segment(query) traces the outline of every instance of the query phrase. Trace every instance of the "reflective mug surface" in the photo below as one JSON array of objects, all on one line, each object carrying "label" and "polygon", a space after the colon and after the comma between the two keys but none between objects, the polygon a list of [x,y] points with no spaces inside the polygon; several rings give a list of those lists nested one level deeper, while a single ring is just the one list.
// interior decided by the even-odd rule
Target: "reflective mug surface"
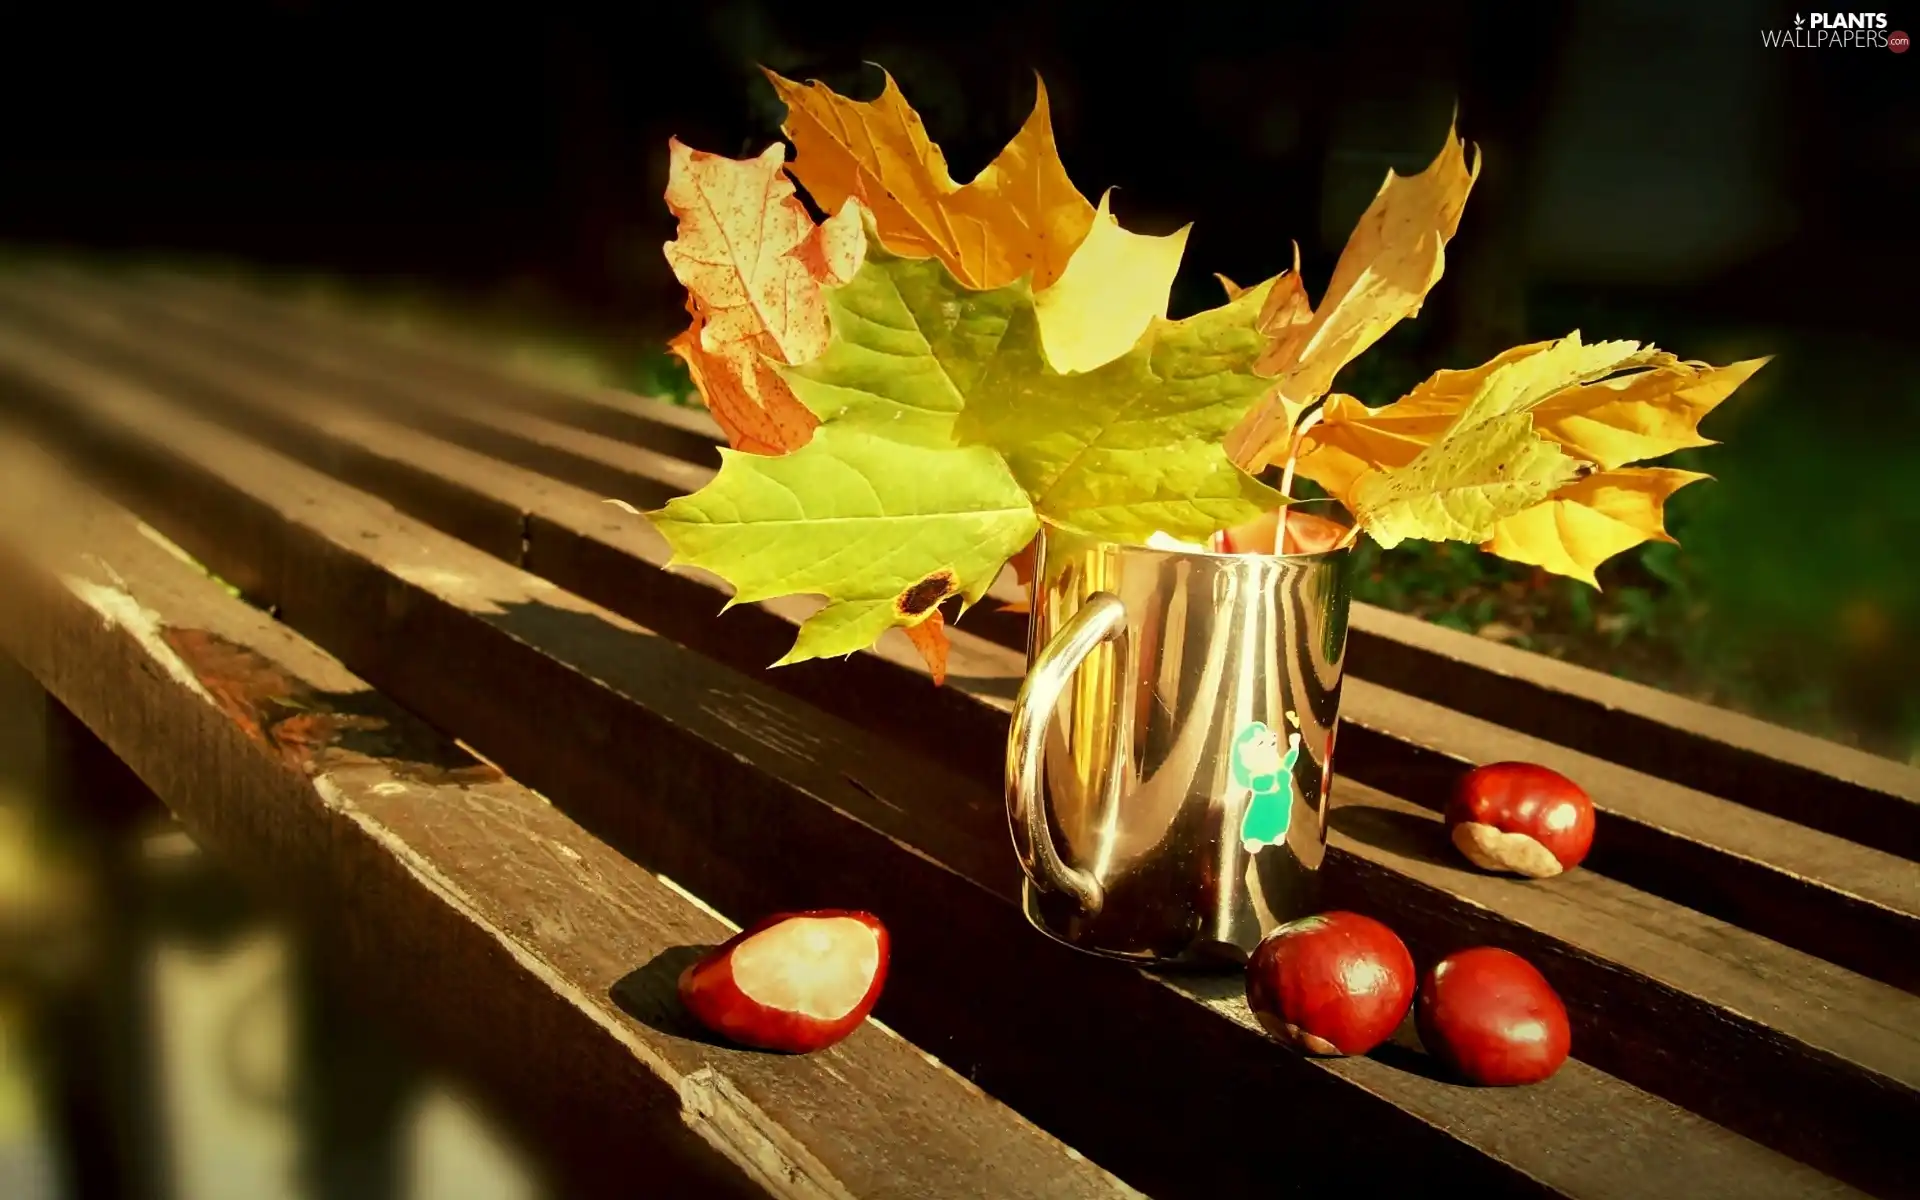
[{"label": "reflective mug surface", "polygon": [[[1008,746],[1007,801],[1013,840],[1026,875],[1024,911],[1038,929],[1081,950],[1152,964],[1241,963],[1272,927],[1315,911],[1317,874],[1323,859],[1349,604],[1348,551],[1282,556],[1172,551],[1112,543],[1053,525],[1040,534],[1034,572],[1028,674],[1016,703]],[[1346,512],[1329,501],[1294,506],[1348,524]]]}]

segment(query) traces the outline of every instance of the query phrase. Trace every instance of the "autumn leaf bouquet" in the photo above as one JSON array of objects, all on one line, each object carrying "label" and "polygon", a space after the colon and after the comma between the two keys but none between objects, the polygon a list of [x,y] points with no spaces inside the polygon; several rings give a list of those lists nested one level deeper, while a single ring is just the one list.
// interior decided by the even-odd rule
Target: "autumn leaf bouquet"
[{"label": "autumn leaf bouquet", "polygon": [[[1330,390],[1339,371],[1420,306],[1436,282],[1479,166],[1453,131],[1424,172],[1387,178],[1350,237],[1316,305],[1296,267],[1248,288],[1225,281],[1222,305],[1176,321],[1164,315],[1188,231],[1147,237],[1127,230],[1068,180],[1054,143],[1044,85],[1024,126],[987,169],[962,186],[891,79],[870,103],[768,73],[787,110],[784,144],[739,161],[672,144],[667,201],[680,225],[665,254],[687,292],[692,325],[671,344],[731,445],[711,483],[649,515],[682,562],[720,575],[741,603],[800,593],[825,597],[781,663],[852,653],[902,626],[938,672],[946,657],[942,603],[974,604],[1047,521],[1127,544],[1161,540],[1219,549],[1224,531],[1273,528],[1289,497],[1255,477],[1280,463],[1345,503],[1358,529],[1388,548],[1406,539],[1456,540],[1592,583],[1599,562],[1664,532],[1665,499],[1700,474],[1634,464],[1707,442],[1697,423],[1766,360],[1711,367],[1632,341],[1583,342],[1579,334],[1513,348],[1476,367],[1441,371],[1379,409]],[[826,218],[817,223],[795,191],[796,180]]]}]

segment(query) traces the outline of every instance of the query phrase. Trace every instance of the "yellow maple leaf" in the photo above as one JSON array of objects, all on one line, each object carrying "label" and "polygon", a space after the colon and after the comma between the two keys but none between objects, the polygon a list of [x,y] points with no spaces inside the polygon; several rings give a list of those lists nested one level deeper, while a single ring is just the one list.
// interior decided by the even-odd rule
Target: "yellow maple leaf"
[{"label": "yellow maple leaf", "polygon": [[1130,350],[1154,318],[1164,316],[1191,225],[1164,236],[1139,235],[1126,230],[1109,214],[1109,194],[1103,195],[1092,227],[1056,281],[1034,297],[1044,352],[1054,368],[1064,373],[1093,370]]},{"label": "yellow maple leaf", "polygon": [[1424,171],[1405,178],[1391,171],[1348,239],[1319,305],[1309,309],[1297,268],[1271,293],[1261,326],[1273,340],[1260,364],[1260,372],[1275,377],[1275,385],[1229,438],[1228,451],[1243,468],[1257,470],[1284,454],[1301,413],[1327,392],[1338,372],[1402,319],[1415,316],[1444,270],[1444,246],[1455,232],[1480,166],[1477,151],[1469,162],[1468,145],[1450,128],[1444,147]]},{"label": "yellow maple leaf", "polygon": [[672,140],[666,201],[678,220],[677,236],[664,249],[675,276],[687,287],[691,326],[668,345],[686,364],[700,394],[734,448],[755,453],[781,453],[805,442],[818,421],[796,398],[769,360],[798,365],[820,355],[831,337],[822,285],[844,283],[857,269],[864,252],[864,232],[852,201],[826,222],[816,226],[784,173],[785,147],[775,144],[754,159],[736,160],[691,149]]},{"label": "yellow maple leaf", "polygon": [[1662,368],[1566,389],[1539,404],[1534,410],[1537,430],[1609,470],[1627,463],[1653,458],[1680,449],[1715,444],[1698,433],[1699,421],[1769,361],[1765,356],[1714,368],[1705,364],[1671,363]]},{"label": "yellow maple leaf", "polygon": [[1503,519],[1483,549],[1594,584],[1594,569],[1606,559],[1645,540],[1670,540],[1663,526],[1664,502],[1678,488],[1705,476],[1669,468],[1620,469],[1626,464],[1713,442],[1699,434],[1698,422],[1769,360],[1756,358],[1721,367],[1680,361],[1671,355],[1630,342],[1581,343],[1577,332],[1562,340],[1517,346],[1472,369],[1439,371],[1394,403],[1371,411],[1350,396],[1333,394],[1303,435],[1298,471],[1353,508],[1360,485],[1371,476],[1404,468],[1457,424],[1470,424],[1498,413],[1530,413],[1535,433],[1600,470],[1558,489],[1541,503]]},{"label": "yellow maple leaf", "polygon": [[1679,366],[1677,358],[1654,347],[1628,340],[1585,343],[1577,330],[1564,338],[1511,358],[1483,374],[1459,410],[1458,420],[1469,425],[1505,413],[1534,412],[1542,403],[1571,389],[1627,369],[1650,366],[1664,370]]},{"label": "yellow maple leaf", "polygon": [[1620,468],[1598,472],[1558,490],[1550,499],[1500,521],[1485,549],[1509,560],[1541,567],[1598,586],[1595,569],[1607,559],[1647,540],[1674,541],[1664,528],[1664,503],[1678,488],[1710,476],[1677,468]]},{"label": "yellow maple leaf", "polygon": [[1474,368],[1438,371],[1395,403],[1371,411],[1351,395],[1331,394],[1320,412],[1320,422],[1311,427],[1304,439],[1297,470],[1352,508],[1352,486],[1369,470],[1403,467],[1444,432],[1470,398],[1494,371],[1552,346],[1548,341],[1515,347]]},{"label": "yellow maple leaf", "polygon": [[1353,487],[1353,514],[1364,530],[1385,549],[1407,539],[1480,541],[1492,537],[1501,521],[1543,501],[1592,469],[1534,431],[1529,414],[1514,411],[1450,430],[1403,467],[1366,472]]},{"label": "yellow maple leaf", "polygon": [[833,211],[851,196],[870,209],[880,240],[898,255],[938,258],[959,281],[975,290],[1001,287],[1029,274],[1036,292],[1055,282],[1095,223],[1095,209],[1069,180],[1057,153],[1044,83],[1039,84],[1034,109],[1019,132],[994,161],[964,187],[952,180],[941,149],[928,137],[923,122],[888,75],[879,98],[869,102],[853,101],[818,83],[801,83],[765,72],[789,111],[782,128],[797,149],[792,171],[822,209]]}]

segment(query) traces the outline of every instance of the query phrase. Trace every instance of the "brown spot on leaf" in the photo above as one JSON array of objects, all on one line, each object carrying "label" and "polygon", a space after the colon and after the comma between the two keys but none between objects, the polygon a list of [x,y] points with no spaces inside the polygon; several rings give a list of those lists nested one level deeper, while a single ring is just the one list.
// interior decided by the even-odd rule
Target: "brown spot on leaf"
[{"label": "brown spot on leaf", "polygon": [[896,604],[902,615],[917,616],[932,608],[955,589],[955,578],[951,569],[942,569],[933,573],[905,590],[898,598]]}]

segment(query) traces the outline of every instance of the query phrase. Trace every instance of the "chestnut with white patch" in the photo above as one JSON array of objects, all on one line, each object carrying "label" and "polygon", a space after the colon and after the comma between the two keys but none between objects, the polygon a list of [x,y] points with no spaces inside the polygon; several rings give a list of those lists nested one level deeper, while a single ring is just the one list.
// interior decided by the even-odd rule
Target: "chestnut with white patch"
[{"label": "chestnut with white patch", "polygon": [[683,1005],[708,1029],[743,1046],[805,1054],[841,1041],[867,1018],[883,990],[891,942],[883,924],[870,913],[847,910],[815,910],[767,917],[707,954],[683,972],[677,985]]},{"label": "chestnut with white patch", "polygon": [[1595,825],[1594,808],[1586,792],[1566,777],[1546,767],[1525,762],[1500,762],[1477,767],[1463,775],[1445,814],[1451,840],[1466,858],[1484,870],[1510,872],[1535,879],[1552,877],[1581,863],[1591,848]]}]

